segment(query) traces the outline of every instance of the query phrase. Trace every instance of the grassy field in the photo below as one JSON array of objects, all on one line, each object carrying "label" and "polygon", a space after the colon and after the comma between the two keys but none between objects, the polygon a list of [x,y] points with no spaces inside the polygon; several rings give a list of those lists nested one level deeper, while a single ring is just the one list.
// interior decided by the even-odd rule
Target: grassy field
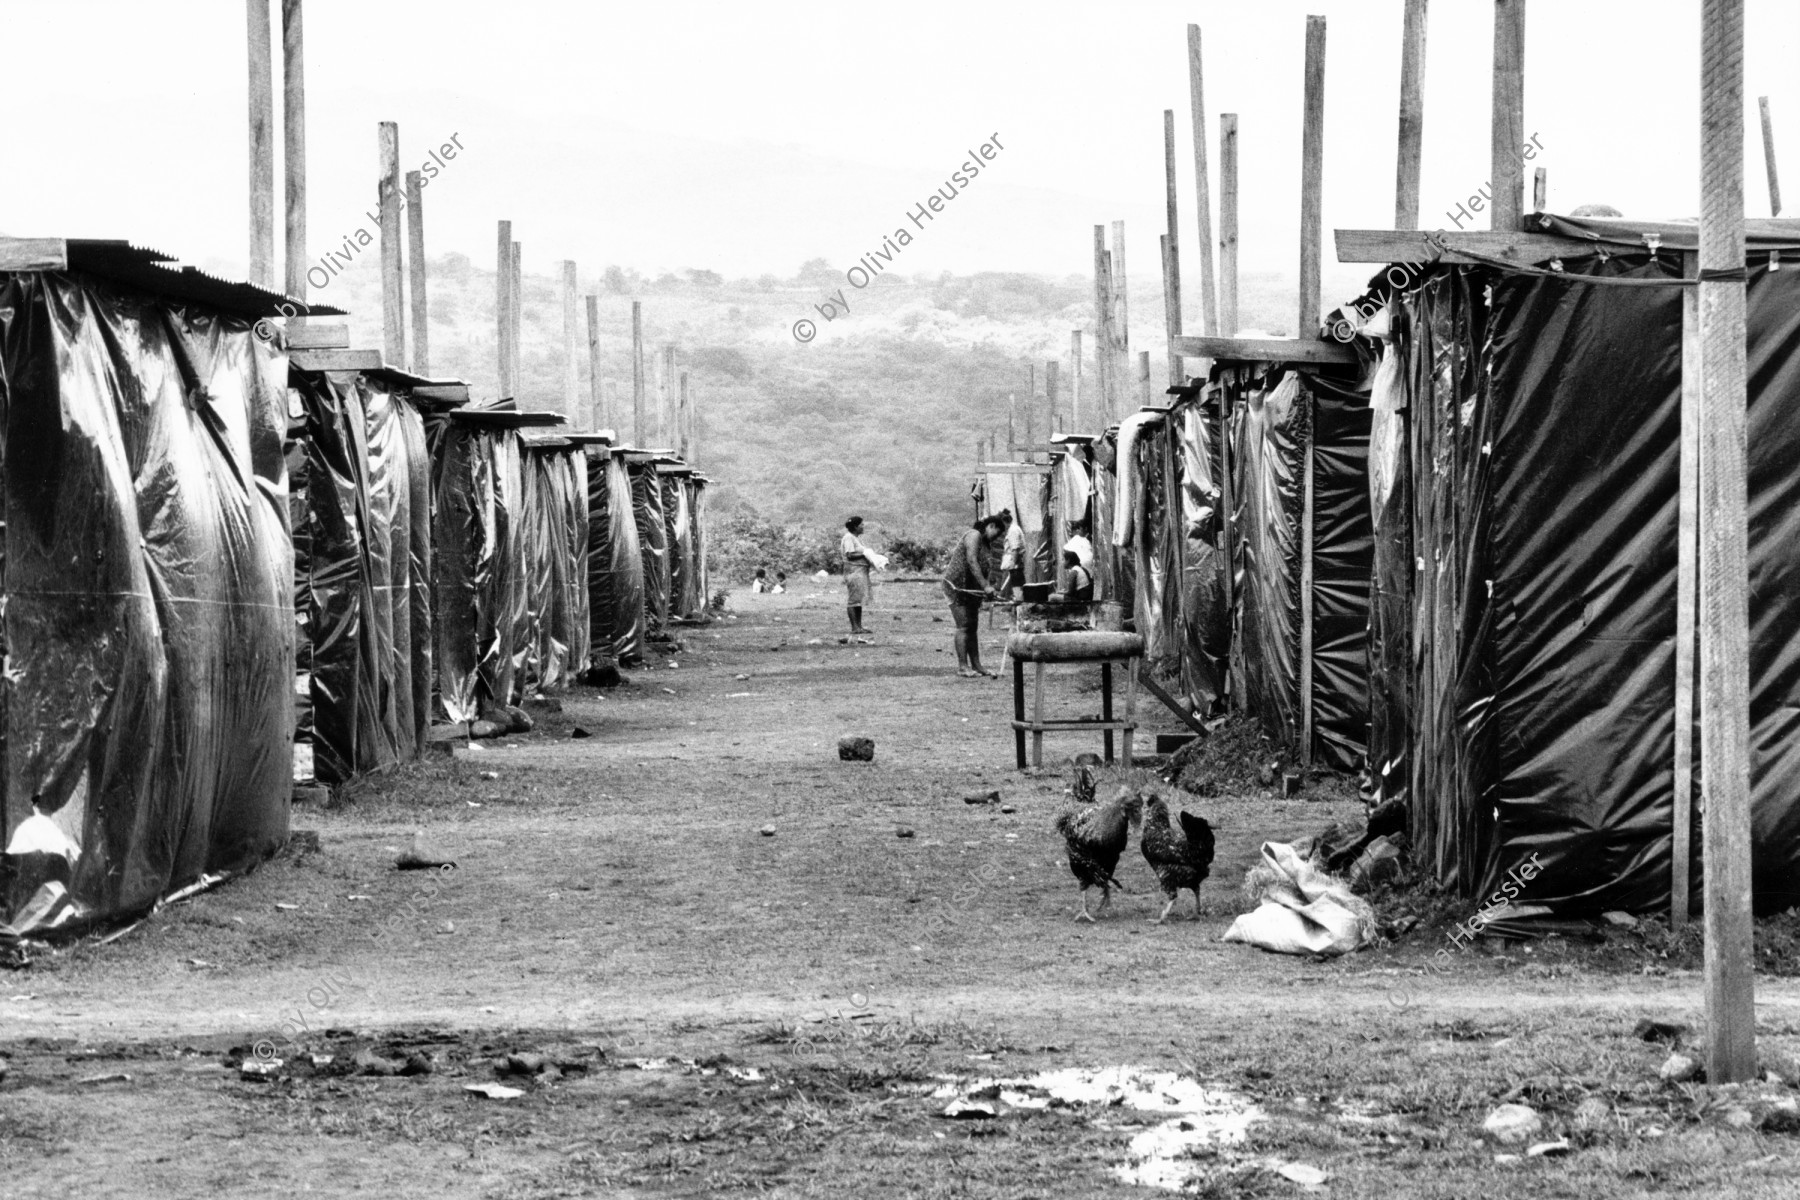
[{"label": "grassy field", "polygon": [[[1759,978],[1759,1046],[1785,1082],[1726,1089],[1658,1080],[1669,1047],[1632,1036],[1640,1017],[1699,1025],[1700,982],[1687,949],[1637,933],[1460,950],[1447,974],[1424,974],[1444,929],[1429,922],[1397,942],[1331,962],[1278,957],[1220,941],[1261,841],[1301,838],[1360,809],[1340,786],[1286,801],[1255,793],[1179,799],[1219,828],[1219,856],[1197,920],[1150,924],[1162,901],[1135,845],[1120,866],[1128,894],[1096,926],[1071,922],[1078,896],[1050,822],[1067,800],[1067,758],[1098,738],[1053,741],[1056,769],[1012,771],[1006,684],[958,679],[931,587],[895,585],[878,592],[871,644],[843,641],[841,595],[804,586],[785,597],[734,595],[735,618],[680,632],[685,645],[610,694],[578,689],[530,733],[361,782],[334,809],[296,812],[297,844],[250,876],[164,910],[109,945],[92,938],[48,952],[0,983],[0,1196],[169,1196],[1156,1196],[1136,1179],[1162,1171],[1196,1195],[1379,1197],[1793,1197],[1799,1165],[1800,988],[1791,977]],[[1486,1114],[1507,1101],[1531,1105],[1566,1153],[1534,1158],[1482,1136]],[[446,873],[397,872],[392,860],[417,832],[457,861]],[[1059,677],[1058,705],[1097,708],[1092,681],[1074,669]],[[839,763],[834,744],[845,733],[876,739],[873,764]],[[1116,1067],[1145,1085],[1131,1094],[1078,1089]],[[242,1077],[259,1047],[282,1063],[267,1080]],[[945,1118],[954,1102],[991,1105],[993,1117]],[[492,1100],[466,1088],[492,1082],[521,1094]],[[1002,804],[967,805],[962,796],[990,788]],[[1175,729],[1167,714],[1148,713],[1149,731]]]}]

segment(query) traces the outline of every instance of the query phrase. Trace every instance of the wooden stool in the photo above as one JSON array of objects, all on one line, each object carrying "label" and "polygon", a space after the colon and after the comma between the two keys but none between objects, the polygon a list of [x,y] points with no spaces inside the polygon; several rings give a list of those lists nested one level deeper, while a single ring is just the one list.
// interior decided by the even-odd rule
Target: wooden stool
[{"label": "wooden stool", "polygon": [[[1106,762],[1114,761],[1114,732],[1123,734],[1122,764],[1129,769],[1132,761],[1132,735],[1136,728],[1135,713],[1137,668],[1144,651],[1144,638],[1130,633],[1085,631],[1062,633],[1013,633],[1005,648],[1013,663],[1015,715],[1011,723],[1014,733],[1018,769],[1027,768],[1025,734],[1030,731],[1033,741],[1031,766],[1042,767],[1044,733],[1051,730],[1102,731]],[[1045,719],[1044,674],[1048,663],[1100,663],[1102,674],[1102,711],[1100,721],[1073,719]],[[1124,666],[1126,678],[1124,719],[1113,718],[1112,668],[1115,663]],[[1026,719],[1025,663],[1034,664],[1034,699],[1031,719]]]}]

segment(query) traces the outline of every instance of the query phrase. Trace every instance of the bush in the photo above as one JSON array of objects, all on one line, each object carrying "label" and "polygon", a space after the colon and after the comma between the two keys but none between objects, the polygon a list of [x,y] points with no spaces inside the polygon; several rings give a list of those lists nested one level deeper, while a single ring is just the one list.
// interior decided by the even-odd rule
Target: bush
[{"label": "bush", "polygon": [[758,568],[766,568],[771,581],[778,570],[794,575],[808,575],[821,570],[838,570],[838,533],[780,524],[751,511],[735,513],[713,523],[708,548],[709,560],[725,581],[748,583]]},{"label": "bush", "polygon": [[895,568],[907,572],[924,574],[941,572],[952,548],[950,544],[904,534],[898,534],[889,539],[886,550]]}]

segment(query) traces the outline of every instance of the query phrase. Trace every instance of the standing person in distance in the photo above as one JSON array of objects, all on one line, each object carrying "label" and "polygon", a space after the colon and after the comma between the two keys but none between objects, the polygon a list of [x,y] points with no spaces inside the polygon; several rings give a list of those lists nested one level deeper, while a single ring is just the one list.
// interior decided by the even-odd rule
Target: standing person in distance
[{"label": "standing person in distance", "polygon": [[1003,509],[999,515],[1005,521],[1005,528],[999,590],[1006,600],[1016,602],[1019,597],[1018,589],[1022,587],[1024,579],[1025,539],[1022,529],[1010,509]]},{"label": "standing person in distance", "polygon": [[961,538],[952,552],[942,579],[943,590],[950,604],[954,626],[953,636],[959,676],[964,678],[997,677],[995,673],[984,668],[981,662],[978,642],[980,609],[983,601],[997,599],[998,595],[990,579],[994,559],[1005,536],[1006,521],[1000,514],[980,518]]},{"label": "standing person in distance", "polygon": [[865,636],[869,633],[862,625],[863,608],[870,603],[872,596],[871,570],[885,568],[887,559],[863,544],[860,537],[864,525],[862,516],[852,516],[845,521],[845,532],[840,541],[840,547],[844,562],[844,575],[847,592],[847,612],[853,636]]}]

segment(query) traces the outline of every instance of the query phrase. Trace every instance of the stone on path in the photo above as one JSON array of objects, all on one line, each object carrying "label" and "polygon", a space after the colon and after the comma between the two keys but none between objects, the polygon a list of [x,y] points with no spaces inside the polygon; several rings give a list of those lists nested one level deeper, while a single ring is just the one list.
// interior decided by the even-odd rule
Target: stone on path
[{"label": "stone on path", "polygon": [[847,736],[839,739],[837,748],[840,761],[873,761],[875,746],[873,739],[865,737]]}]

